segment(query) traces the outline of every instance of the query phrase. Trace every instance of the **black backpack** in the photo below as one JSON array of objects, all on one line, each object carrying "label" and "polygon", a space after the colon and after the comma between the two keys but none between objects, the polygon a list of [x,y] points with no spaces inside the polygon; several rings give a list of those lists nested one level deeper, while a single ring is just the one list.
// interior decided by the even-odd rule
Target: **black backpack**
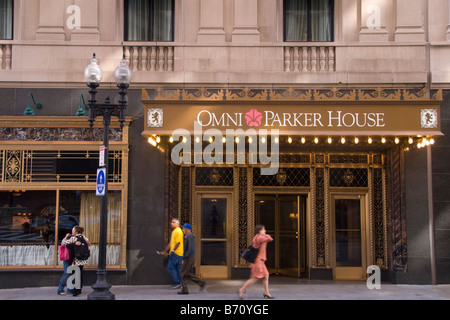
[{"label": "black backpack", "polygon": [[79,260],[85,260],[89,259],[90,255],[90,250],[88,245],[83,236],[77,236],[77,241],[81,242],[81,245],[75,245],[74,248],[74,257]]}]

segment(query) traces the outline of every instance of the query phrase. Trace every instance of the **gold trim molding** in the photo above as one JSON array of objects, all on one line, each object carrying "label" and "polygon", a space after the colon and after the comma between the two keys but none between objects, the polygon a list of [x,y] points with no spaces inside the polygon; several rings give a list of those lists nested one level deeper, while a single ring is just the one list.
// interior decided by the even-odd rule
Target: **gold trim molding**
[{"label": "gold trim molding", "polygon": [[441,103],[443,100],[443,93],[442,89],[435,91],[432,97],[428,97],[426,88],[420,89],[385,89],[381,88],[375,89],[338,89],[336,88],[325,90],[289,88],[285,89],[252,89],[248,88],[238,89],[208,89],[203,87],[199,89],[167,89],[159,88],[151,90],[150,94],[146,89],[142,89],[142,99],[145,104],[149,103],[166,101],[172,103],[177,101],[181,103],[205,101],[210,102],[225,102],[229,101],[236,102],[295,102],[299,103],[304,102],[339,102],[343,103],[347,102],[406,102],[411,103],[418,102]]}]

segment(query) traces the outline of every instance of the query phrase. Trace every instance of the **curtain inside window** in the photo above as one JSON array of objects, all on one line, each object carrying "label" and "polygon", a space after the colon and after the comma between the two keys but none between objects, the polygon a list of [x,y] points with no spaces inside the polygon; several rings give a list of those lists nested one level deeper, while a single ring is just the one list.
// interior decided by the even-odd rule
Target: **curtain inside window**
[{"label": "curtain inside window", "polygon": [[12,40],[13,36],[12,32],[13,24],[13,0],[0,0],[0,40]]},{"label": "curtain inside window", "polygon": [[311,32],[310,30],[311,41],[332,41],[331,36],[332,27],[331,24],[331,19],[332,15],[330,1],[328,0],[315,0],[311,2]]},{"label": "curtain inside window", "polygon": [[290,42],[288,41],[304,42],[311,41],[315,42],[332,41],[332,23],[333,11],[332,1],[328,0],[285,0],[284,3],[285,25],[285,41]]},{"label": "curtain inside window", "polygon": [[307,35],[308,9],[308,0],[285,0],[285,41],[308,41]]},{"label": "curtain inside window", "polygon": [[154,0],[153,21],[153,41],[172,41],[172,32],[173,34],[172,25],[172,16],[173,18],[172,11],[173,11],[172,4],[172,0]]},{"label": "curtain inside window", "polygon": [[[81,196],[80,215],[80,225],[85,228],[85,235],[91,243],[99,243],[100,227],[100,219],[101,197],[99,197],[94,193],[83,192]],[[107,243],[120,243],[120,227],[121,205],[121,194],[109,192],[108,195],[108,214],[107,237]]]},{"label": "curtain inside window", "polygon": [[126,2],[127,8],[127,33],[125,37],[127,41],[173,41],[173,0],[129,0]]},{"label": "curtain inside window", "polygon": [[148,40],[149,36],[149,28],[148,30],[149,22],[149,8],[150,8],[148,0],[128,0],[127,21],[128,22],[127,29],[127,35],[126,39],[129,41],[144,41]]}]

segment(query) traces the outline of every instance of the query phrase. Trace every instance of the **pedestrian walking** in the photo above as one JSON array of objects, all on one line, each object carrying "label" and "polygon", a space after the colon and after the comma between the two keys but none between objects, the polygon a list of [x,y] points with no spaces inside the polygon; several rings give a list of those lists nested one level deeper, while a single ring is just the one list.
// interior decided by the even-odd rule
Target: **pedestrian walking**
[{"label": "pedestrian walking", "polygon": [[[75,226],[72,230],[72,234],[66,234],[66,237],[62,240],[61,244],[69,248],[69,250],[73,250],[74,254],[72,261],[72,265],[79,267],[80,271],[80,288],[74,288],[72,291],[73,296],[77,296],[81,294],[82,289],[83,285],[83,267],[87,264],[89,255],[85,258],[78,257],[75,252],[77,247],[84,245],[90,246],[89,240],[82,234],[84,232],[84,228],[79,226]],[[88,248],[86,249],[89,252]]]},{"label": "pedestrian walking", "polygon": [[[58,296],[59,295],[65,295],[67,294],[64,289],[66,286],[69,275],[67,272],[67,268],[72,264],[73,260],[73,251],[66,248],[69,253],[69,259],[61,261],[63,262],[63,274],[60,279],[59,284],[57,291]],[[67,292],[71,293],[72,291],[68,289]]]},{"label": "pedestrian walking", "polygon": [[192,227],[189,223],[185,223],[182,227],[183,233],[185,234],[184,243],[184,251],[183,255],[181,273],[182,289],[177,294],[189,294],[189,290],[187,284],[187,280],[189,279],[198,285],[199,285],[201,291],[204,290],[206,283],[197,276],[192,272],[192,267],[195,262],[195,236],[192,232]]},{"label": "pedestrian walking", "polygon": [[252,285],[259,279],[263,279],[263,285],[264,291],[263,298],[273,299],[269,291],[269,273],[265,264],[266,259],[267,261],[266,253],[267,243],[273,241],[273,238],[269,235],[266,234],[265,226],[261,225],[257,225],[255,228],[255,235],[252,242],[252,246],[255,248],[259,248],[259,252],[254,263],[251,263],[251,274],[249,279],[245,283],[242,288],[239,289],[239,298],[243,300],[243,295],[248,287]]},{"label": "pedestrian walking", "polygon": [[167,269],[172,279],[172,289],[181,288],[181,275],[182,258],[184,249],[183,242],[184,237],[183,232],[180,227],[180,223],[178,219],[174,218],[171,221],[171,227],[173,230],[171,236],[170,242],[162,252],[165,253],[169,253],[169,256],[167,265]]}]

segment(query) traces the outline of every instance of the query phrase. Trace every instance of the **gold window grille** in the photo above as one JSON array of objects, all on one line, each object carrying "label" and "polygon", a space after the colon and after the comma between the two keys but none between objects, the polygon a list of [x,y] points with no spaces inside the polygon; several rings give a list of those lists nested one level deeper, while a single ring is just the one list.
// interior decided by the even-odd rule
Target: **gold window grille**
[{"label": "gold window grille", "polygon": [[[1,183],[12,183],[52,182],[61,183],[69,182],[90,183],[96,183],[96,171],[99,161],[98,151],[82,150],[72,150],[68,151],[64,150],[47,151],[33,150],[0,150],[1,168],[0,172]],[[111,150],[109,157],[109,181],[115,183],[122,183],[122,168],[123,152],[120,150]]]}]

